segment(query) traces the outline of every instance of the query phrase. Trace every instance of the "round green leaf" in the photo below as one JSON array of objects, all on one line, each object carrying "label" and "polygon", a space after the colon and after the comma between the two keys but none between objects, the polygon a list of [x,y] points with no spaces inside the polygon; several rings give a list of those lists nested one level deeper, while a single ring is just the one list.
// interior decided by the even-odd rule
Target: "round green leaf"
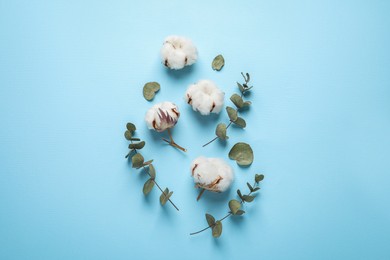
[{"label": "round green leaf", "polygon": [[154,97],[156,92],[160,90],[160,84],[156,82],[149,82],[145,84],[143,88],[143,95],[145,99],[149,101],[153,99]]},{"label": "round green leaf", "polygon": [[221,55],[217,55],[219,56],[216,56],[212,62],[212,66],[213,70],[215,70],[220,71],[224,65],[225,61],[224,62],[224,57]]},{"label": "round green leaf", "polygon": [[254,157],[253,150],[249,144],[241,142],[234,144],[229,153],[229,158],[236,161],[240,166],[248,166],[253,163]]},{"label": "round green leaf", "polygon": [[124,134],[124,135],[127,140],[131,140],[132,139],[132,135],[130,131],[128,130],[126,130]]},{"label": "round green leaf", "polygon": [[145,195],[149,194],[152,189],[153,188],[155,183],[154,182],[152,179],[148,179],[145,183],[143,189],[144,196]]},{"label": "round green leaf", "polygon": [[143,166],[144,160],[143,156],[139,153],[135,154],[132,158],[132,167],[135,168],[139,168]]},{"label": "round green leaf", "polygon": [[129,149],[142,149],[145,145],[145,141],[142,141],[138,143],[133,143],[129,145]]},{"label": "round green leaf", "polygon": [[132,133],[136,130],[136,126],[132,123],[127,123],[126,126],[127,130],[131,132]]},{"label": "round green leaf", "polygon": [[235,124],[240,127],[243,128],[247,127],[246,126],[246,122],[243,118],[239,117],[238,116],[235,122],[234,120],[234,124]]},{"label": "round green leaf", "polygon": [[255,182],[258,183],[264,179],[264,175],[262,174],[256,174],[255,177]]},{"label": "round green leaf", "polygon": [[212,215],[208,214],[205,214],[207,222],[210,227],[214,225],[215,223],[215,219]]},{"label": "round green leaf", "polygon": [[216,221],[216,222],[213,228],[212,229],[212,236],[215,238],[217,238],[221,236],[222,232],[222,223],[220,221]]},{"label": "round green leaf", "polygon": [[219,125],[218,123],[216,130],[216,134],[220,139],[224,140],[228,139],[228,136],[226,134],[227,127],[226,126],[224,123],[220,123]]},{"label": "round green leaf", "polygon": [[255,196],[249,195],[244,195],[243,198],[244,201],[247,202],[252,202],[254,200]]},{"label": "round green leaf", "polygon": [[230,98],[230,100],[234,103],[237,108],[239,108],[243,107],[243,103],[244,103],[242,98],[237,94],[233,94]]},{"label": "round green leaf", "polygon": [[166,188],[163,193],[162,193],[160,197],[160,201],[161,205],[165,205],[166,203],[172,195],[173,194],[172,190],[170,193],[169,190],[170,189]]},{"label": "round green leaf", "polygon": [[238,210],[235,215],[242,215],[246,212],[245,211],[241,210]]},{"label": "round green leaf", "polygon": [[233,215],[234,213],[234,216],[241,207],[241,203],[239,201],[235,200],[230,200],[229,203],[229,207]]},{"label": "round green leaf", "polygon": [[152,179],[154,180],[156,176],[156,172],[154,167],[153,164],[149,164],[149,174],[151,178]]},{"label": "round green leaf", "polygon": [[237,115],[237,111],[231,107],[227,106],[226,109],[226,110],[231,121],[234,121],[232,122],[236,121],[238,116]]}]

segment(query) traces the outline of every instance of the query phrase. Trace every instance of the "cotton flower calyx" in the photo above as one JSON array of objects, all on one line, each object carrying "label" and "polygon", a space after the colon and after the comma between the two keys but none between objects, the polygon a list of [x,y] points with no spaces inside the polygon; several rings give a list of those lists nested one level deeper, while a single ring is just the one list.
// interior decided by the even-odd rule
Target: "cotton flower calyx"
[{"label": "cotton flower calyx", "polygon": [[223,192],[227,190],[233,182],[234,178],[234,173],[232,168],[223,159],[217,158],[208,158],[201,156],[194,160],[191,165],[191,176],[193,177],[196,187],[202,189],[198,197],[198,201],[205,190],[216,192]]},{"label": "cotton flower calyx", "polygon": [[168,143],[172,146],[177,148],[185,152],[187,150],[175,143],[172,137],[170,129],[174,127],[177,123],[180,116],[180,113],[178,108],[175,104],[171,102],[165,101],[166,102],[159,103],[151,107],[147,112],[145,116],[145,120],[147,125],[149,129],[152,129],[158,132],[162,132],[166,130],[168,133],[170,141],[163,138],[164,141]]},{"label": "cotton flower calyx", "polygon": [[192,106],[193,110],[198,112],[203,115],[209,115],[210,113],[214,113],[218,114],[221,110],[224,104],[224,97],[225,95],[212,80],[201,80],[196,83],[189,86],[185,94],[185,100],[188,104]]},{"label": "cotton flower calyx", "polygon": [[161,54],[162,62],[167,68],[178,70],[195,63],[198,57],[198,53],[197,49],[190,39],[180,36],[173,35],[166,38],[161,49]]}]

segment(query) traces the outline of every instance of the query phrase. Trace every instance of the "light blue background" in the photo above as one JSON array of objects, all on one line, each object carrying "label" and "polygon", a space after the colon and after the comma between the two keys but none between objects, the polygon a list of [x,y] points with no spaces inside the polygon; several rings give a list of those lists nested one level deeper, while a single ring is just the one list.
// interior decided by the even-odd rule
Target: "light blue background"
[{"label": "light blue background", "polygon": [[[390,259],[389,243],[390,239],[390,148],[390,1],[156,1],[14,1],[0,1],[0,259],[178,259],[366,259]],[[236,91],[235,82],[241,80],[240,71],[251,73],[253,80],[252,109],[243,115],[249,124],[246,130],[231,129],[226,147],[217,142],[206,148],[200,146],[212,137],[216,122],[227,120],[224,113],[218,118],[204,118],[191,111],[182,98],[187,85],[203,78],[214,80],[229,96]],[[243,170],[230,161],[236,172],[236,181],[228,196],[207,194],[198,203],[189,170],[190,161],[200,155],[226,157],[230,147],[239,140],[251,143],[256,154],[252,167]],[[148,159],[154,158],[160,184],[174,190],[173,198],[181,211],[159,205],[157,189],[145,199],[141,190],[146,177],[130,167],[124,157],[128,147],[123,135],[127,121],[133,121],[139,128],[138,135],[148,142],[142,154]],[[225,220],[223,236],[216,241],[208,231],[192,238],[188,234],[205,226],[204,212],[221,218],[227,210],[226,202],[258,172],[266,174],[260,196],[246,208],[247,214],[243,218]],[[182,115],[174,133],[175,140],[190,150],[186,155],[160,142],[160,137],[147,130],[143,120],[144,113],[152,104],[170,99],[179,105]],[[170,34],[185,35],[193,39],[199,50],[199,60],[192,68],[176,73],[168,71],[160,64],[159,51],[164,37]],[[163,87],[151,104],[142,98],[142,85],[149,81],[159,81]],[[225,56],[226,65],[220,73],[209,68],[212,58],[220,53]]]}]

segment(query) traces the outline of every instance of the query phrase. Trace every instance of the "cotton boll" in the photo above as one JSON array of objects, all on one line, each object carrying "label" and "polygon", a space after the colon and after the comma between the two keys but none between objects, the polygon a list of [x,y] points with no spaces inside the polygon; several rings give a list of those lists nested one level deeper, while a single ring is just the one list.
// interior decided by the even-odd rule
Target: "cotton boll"
[{"label": "cotton boll", "polygon": [[209,80],[201,80],[196,83],[189,86],[185,94],[185,98],[186,102],[192,106],[193,110],[198,112],[203,115],[208,115],[211,113],[219,113],[223,107],[224,103],[224,98],[225,94],[218,87],[215,83]]},{"label": "cotton boll", "polygon": [[161,50],[161,56],[163,64],[168,68],[177,70],[195,63],[197,59],[198,55],[197,50],[195,46],[190,39],[184,37],[176,36],[168,36],[165,40]]},{"label": "cotton boll", "polygon": [[174,126],[175,126],[180,116],[180,113],[177,106],[174,103],[166,101],[155,105],[148,110],[145,116],[145,120],[149,129],[153,129],[159,132],[161,132]]},{"label": "cotton boll", "polygon": [[233,170],[223,159],[217,158],[213,158],[199,157],[192,162],[191,169],[192,176],[197,187],[200,188],[215,192],[221,192],[225,191],[229,188],[232,183],[234,179],[234,175]]}]

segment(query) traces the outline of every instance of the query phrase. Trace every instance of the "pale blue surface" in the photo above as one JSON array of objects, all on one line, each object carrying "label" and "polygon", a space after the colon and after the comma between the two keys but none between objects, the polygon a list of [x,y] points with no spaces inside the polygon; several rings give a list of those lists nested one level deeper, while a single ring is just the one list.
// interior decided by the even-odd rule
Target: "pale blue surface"
[{"label": "pale blue surface", "polygon": [[[178,259],[186,254],[185,259],[264,259],[390,259],[389,243],[390,239],[390,157],[390,1],[234,1],[155,1],[147,4],[143,1],[0,1],[0,8],[0,259]],[[240,71],[250,71],[255,87],[251,98],[254,107],[244,115],[248,123],[247,130],[232,129],[227,147],[217,142],[204,149],[199,146],[212,137],[216,122],[227,120],[225,114],[215,121],[197,116],[184,102],[182,97],[187,85],[202,78],[214,79],[229,95],[236,91],[235,82],[241,80]],[[206,194],[199,203],[195,201],[197,193],[189,176],[189,162],[199,155],[227,157],[228,150],[236,141],[249,141],[253,146],[256,158],[251,168],[241,169],[230,161],[236,171],[237,180],[228,196]],[[143,152],[146,158],[154,158],[160,184],[174,190],[174,199],[181,211],[159,206],[157,189],[146,199],[141,192],[144,176],[131,169],[124,158],[128,148],[123,133],[127,121],[133,121],[141,129],[137,134],[148,142]],[[224,232],[220,240],[214,240],[208,231],[192,238],[188,234],[205,226],[204,212],[222,217],[226,211],[226,202],[258,171],[267,175],[257,202],[246,207],[248,214],[241,219],[224,220]],[[182,116],[174,132],[175,140],[190,150],[186,155],[165,145],[147,129],[143,121],[144,111],[153,104],[168,99],[179,104]],[[182,73],[171,73],[160,64],[159,50],[165,35],[178,34],[190,36],[199,48],[200,58],[196,65]],[[142,85],[148,81],[159,81],[163,87],[152,104],[142,98]],[[210,61],[220,52],[226,57],[226,66],[218,73],[211,70]]]}]

